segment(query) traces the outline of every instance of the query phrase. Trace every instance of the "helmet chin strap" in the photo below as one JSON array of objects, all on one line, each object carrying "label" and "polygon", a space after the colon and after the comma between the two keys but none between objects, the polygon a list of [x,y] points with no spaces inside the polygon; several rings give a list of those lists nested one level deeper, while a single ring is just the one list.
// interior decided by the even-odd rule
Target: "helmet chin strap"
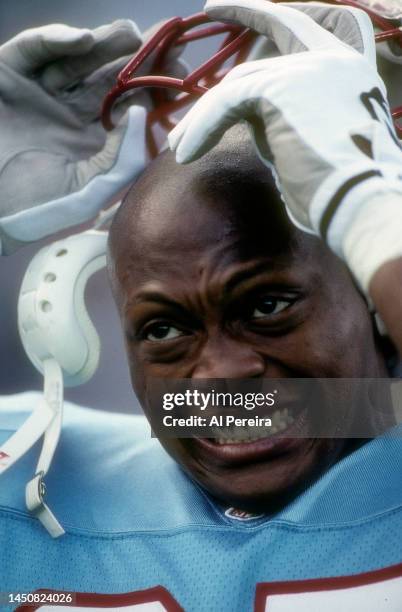
[{"label": "helmet chin strap", "polygon": [[47,359],[43,361],[44,384],[44,393],[35,409],[20,428],[0,448],[0,475],[8,469],[20,458],[43,436],[43,443],[33,479],[26,484],[26,506],[40,521],[53,538],[65,534],[64,530],[44,501],[45,491],[44,478],[48,471],[58,443],[62,423],[63,401],[63,380],[61,366],[53,359]]},{"label": "helmet chin strap", "polygon": [[63,412],[63,380],[61,366],[53,359],[48,359],[43,362],[44,384],[43,401],[52,414],[51,420],[45,429],[42,449],[37,464],[34,478],[27,483],[25,493],[26,505],[32,514],[37,517],[52,537],[56,538],[65,533],[61,525],[44,501],[46,490],[44,479],[50,467],[60,436]]},{"label": "helmet chin strap", "polygon": [[[60,437],[63,411],[63,387],[79,385],[91,378],[97,368],[100,348],[99,338],[87,312],[84,297],[87,281],[95,272],[105,266],[107,232],[90,230],[79,234],[73,235],[47,246],[36,254],[29,265],[21,286],[18,307],[18,321],[21,340],[28,357],[44,378],[44,392],[37,406],[22,425],[0,448],[0,476],[33,447],[42,436],[43,444],[33,477],[26,486],[26,507],[42,524],[52,537],[59,537],[65,533],[59,522],[44,501],[46,490],[44,480],[49,469]],[[115,212],[115,207],[100,218],[96,226],[101,227]]]}]

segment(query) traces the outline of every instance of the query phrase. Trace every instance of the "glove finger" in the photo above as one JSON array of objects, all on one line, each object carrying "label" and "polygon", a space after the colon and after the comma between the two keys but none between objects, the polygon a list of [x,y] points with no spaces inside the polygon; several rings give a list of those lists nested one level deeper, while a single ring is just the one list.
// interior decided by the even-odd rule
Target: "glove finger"
[{"label": "glove finger", "polygon": [[16,72],[25,75],[36,71],[48,63],[67,55],[80,55],[88,53],[94,44],[94,35],[89,29],[80,29],[61,24],[52,24],[24,31],[0,47],[0,61]]},{"label": "glove finger", "polygon": [[[102,107],[102,102],[107,93],[116,83],[116,76],[127,63],[131,56],[120,57],[120,58],[100,68],[93,73],[86,79],[73,91],[62,94],[64,101],[83,122],[87,123],[100,118]],[[147,88],[141,88],[132,92],[117,100],[114,109],[117,113],[118,118],[122,115],[121,105],[124,100],[124,113],[128,106],[134,104],[140,104],[139,97],[146,100],[146,105],[148,109],[152,108],[152,103],[148,94],[150,90]],[[180,59],[175,59],[170,62],[170,57],[165,69],[166,74],[173,75],[177,78],[183,78],[188,74],[189,69],[186,63]],[[177,94],[175,91],[167,90],[169,98]]]},{"label": "glove finger", "polygon": [[344,6],[335,6],[320,2],[293,2],[291,3],[283,3],[282,6],[288,6],[305,13],[310,17],[319,25],[329,32],[336,36],[339,40],[349,45],[364,55],[375,67],[376,63],[376,46],[373,27],[371,20],[367,13],[354,7]]},{"label": "glove finger", "polygon": [[210,17],[221,21],[239,24],[252,29],[272,39],[282,54],[289,54],[293,49],[302,50],[337,49],[342,44],[336,37],[319,26],[307,15],[301,12],[280,4],[275,4],[266,0],[208,0],[205,6],[205,10]]},{"label": "glove finger", "polygon": [[147,160],[145,141],[146,117],[146,110],[140,106],[131,106],[128,112],[124,115],[115,129],[107,133],[105,143],[102,149],[89,159],[80,161],[76,166],[77,183],[81,188],[98,177],[103,177],[106,182],[112,182],[111,176],[118,185],[119,189],[123,187],[137,176],[144,168]]},{"label": "glove finger", "polygon": [[170,132],[168,139],[171,150],[176,152],[176,158],[179,163],[186,163],[197,159],[217,143],[225,131],[234,124],[239,121],[245,120],[252,125],[255,133],[261,133],[259,150],[268,149],[268,145],[261,146],[261,138],[266,139],[265,129],[261,121],[259,100],[261,96],[257,89],[254,95],[256,80],[256,73],[261,72],[264,83],[264,100],[263,123],[271,121],[270,110],[274,111],[274,106],[270,100],[274,100],[279,84],[287,80],[289,71],[288,57],[284,56],[279,57],[241,64],[232,69],[222,81],[201,97],[174,129]]},{"label": "glove finger", "polygon": [[199,158],[218,142],[227,129],[239,121],[246,118],[249,113],[254,102],[250,101],[246,106],[245,101],[246,94],[243,90],[249,86],[248,78],[242,81],[223,81],[217,86],[208,91],[190,110],[181,122],[170,132],[168,138],[170,149],[176,153],[176,159],[178,163],[187,163]]},{"label": "glove finger", "polygon": [[235,80],[237,83],[242,78],[255,73],[265,71],[273,66],[273,58],[266,60],[258,60],[251,62],[247,62],[237,65],[228,72],[219,84],[214,87],[204,94],[201,99],[196,102],[169,134],[168,139],[171,150],[174,151],[178,146],[180,141],[192,121],[197,122],[199,111],[203,108],[203,104],[207,105],[212,96],[216,94],[218,100],[221,95],[224,100],[224,92],[229,90],[226,84]]},{"label": "glove finger", "polygon": [[103,99],[111,88],[116,85],[116,78],[121,69],[126,65],[131,56],[126,55],[106,64],[91,74],[85,79],[80,82],[73,90],[62,92],[60,98],[74,113],[84,124],[100,117],[101,113]]},{"label": "glove finger", "polygon": [[68,88],[104,65],[109,63],[118,58],[134,53],[139,47],[141,43],[141,35],[136,25],[131,20],[118,20],[110,24],[99,27],[92,31],[94,43],[88,52],[72,57],[68,56],[47,66],[41,75],[41,82],[44,88],[51,92]]},{"label": "glove finger", "polygon": [[[102,101],[110,89],[115,86],[118,73],[124,68],[132,56],[132,49],[129,55],[120,56],[114,60],[104,64],[79,83],[72,91],[65,91],[61,93],[65,103],[69,105],[80,119],[85,122],[91,121],[100,117]],[[189,73],[189,67],[180,56],[186,46],[182,45],[171,48],[166,57],[162,73],[182,79]],[[154,56],[146,59],[137,72],[136,77],[151,73]],[[130,94],[131,104],[138,104],[138,97],[136,93]],[[178,94],[174,91],[166,90],[169,98]],[[119,110],[118,116],[121,116],[120,100],[118,100],[116,106]],[[141,96],[146,98],[148,107],[148,93],[145,89],[146,93]],[[149,30],[144,34],[144,39],[151,34]],[[127,108],[126,97],[124,97],[125,103],[124,113]],[[152,30],[156,30],[162,24],[158,24],[158,27],[154,26]]]}]

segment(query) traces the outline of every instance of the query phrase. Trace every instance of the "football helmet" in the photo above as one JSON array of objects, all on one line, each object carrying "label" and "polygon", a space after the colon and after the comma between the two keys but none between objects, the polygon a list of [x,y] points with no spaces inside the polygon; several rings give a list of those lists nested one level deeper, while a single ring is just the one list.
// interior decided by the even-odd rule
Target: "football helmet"
[{"label": "football helmet", "polygon": [[[225,63],[229,58],[233,57],[235,65],[256,56],[254,48],[260,44],[260,37],[256,32],[240,28],[231,24],[213,23],[204,12],[183,19],[178,17],[171,19],[162,26],[133,57],[119,73],[115,85],[104,99],[102,110],[102,121],[106,130],[113,130],[112,110],[116,99],[137,88],[146,87],[152,88],[153,92],[154,109],[148,113],[147,130],[147,138],[149,153],[154,157],[159,152],[154,135],[154,126],[158,125],[168,132],[175,124],[174,115],[184,107],[190,104],[223,78],[229,69]],[[374,28],[378,55],[393,64],[402,64],[402,0],[327,0],[322,4],[331,4],[335,7],[348,6],[364,10],[371,18]],[[182,79],[161,75],[163,71],[163,59],[173,46],[179,46],[203,38],[219,35],[226,35],[217,52],[209,59]],[[137,74],[144,62],[152,58],[153,62],[150,76],[138,76]],[[396,121],[402,114],[402,106],[397,106],[392,113],[398,134],[402,136],[402,129]],[[167,89],[173,89],[180,93],[174,99],[168,98]],[[292,2],[285,2],[291,6]]]}]

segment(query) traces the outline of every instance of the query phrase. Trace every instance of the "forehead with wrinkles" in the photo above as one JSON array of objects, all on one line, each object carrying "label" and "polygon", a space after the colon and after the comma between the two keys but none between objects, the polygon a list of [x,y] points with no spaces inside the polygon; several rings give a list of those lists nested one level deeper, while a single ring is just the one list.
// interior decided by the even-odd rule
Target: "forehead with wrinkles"
[{"label": "forehead with wrinkles", "polygon": [[174,273],[184,262],[189,263],[192,259],[202,261],[203,253],[213,254],[214,250],[218,259],[227,258],[229,264],[234,257],[241,261],[256,255],[275,255],[289,249],[296,234],[288,220],[270,171],[261,163],[244,128],[234,128],[215,149],[200,160],[186,166],[179,166],[170,152],[165,152],[154,161],[130,190],[118,212],[111,228],[109,244],[109,265],[114,285],[124,285],[132,281],[134,277],[149,275],[168,268]]}]

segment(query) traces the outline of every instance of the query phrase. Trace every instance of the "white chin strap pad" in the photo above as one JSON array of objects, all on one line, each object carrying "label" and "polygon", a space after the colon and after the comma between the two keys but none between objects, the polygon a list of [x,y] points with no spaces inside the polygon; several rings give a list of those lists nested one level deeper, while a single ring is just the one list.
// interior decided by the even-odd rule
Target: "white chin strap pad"
[{"label": "white chin strap pad", "polygon": [[21,457],[43,436],[43,444],[33,479],[26,485],[26,504],[28,509],[43,525],[53,538],[64,534],[64,530],[44,500],[46,490],[44,481],[57,446],[62,426],[63,394],[64,385],[78,385],[88,380],[94,373],[98,363],[100,348],[99,338],[85,308],[84,295],[86,284],[90,276],[105,265],[107,233],[91,230],[54,243],[38,252],[30,263],[22,283],[18,305],[18,322],[21,339],[28,357],[44,377],[44,392],[43,397],[23,426],[10,437],[0,449],[0,474],[8,469]]},{"label": "white chin strap pad", "polygon": [[54,243],[38,252],[29,265],[23,280],[18,303],[18,323],[20,336],[27,355],[37,369],[43,374],[43,360],[54,359],[62,369],[64,384],[69,387],[85,383],[94,373],[98,364],[100,348],[99,338],[86,310],[84,299],[85,286],[90,276],[105,265],[107,233],[91,230]]}]

